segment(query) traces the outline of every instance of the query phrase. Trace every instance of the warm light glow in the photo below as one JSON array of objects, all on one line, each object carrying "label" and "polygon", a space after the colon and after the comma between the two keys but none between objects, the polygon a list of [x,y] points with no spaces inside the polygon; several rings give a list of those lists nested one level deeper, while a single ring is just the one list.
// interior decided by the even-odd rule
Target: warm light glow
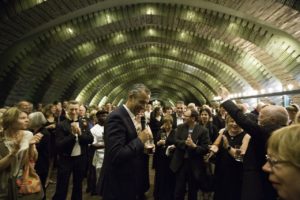
[{"label": "warm light glow", "polygon": [[154,33],[153,29],[149,29],[149,34],[151,35],[155,34]]},{"label": "warm light glow", "polygon": [[185,32],[181,32],[180,37],[183,38],[187,35],[186,34]]},{"label": "warm light glow", "polygon": [[40,4],[47,1],[48,0],[37,0],[37,2],[35,3]]},{"label": "warm light glow", "polygon": [[187,14],[187,19],[193,19],[195,17],[195,13],[192,11],[188,11]]},{"label": "warm light glow", "polygon": [[73,29],[69,28],[67,28],[67,32],[71,34],[75,33],[74,32]]},{"label": "warm light glow", "polygon": [[291,54],[293,51],[293,49],[289,48],[287,49],[287,53]]},{"label": "warm light glow", "polygon": [[154,12],[152,8],[148,8],[146,12],[147,15],[151,15],[155,13]]},{"label": "warm light glow", "polygon": [[110,15],[106,15],[107,22],[110,23],[111,23],[112,19],[111,19]]},{"label": "warm light glow", "polygon": [[287,88],[289,89],[287,90],[292,90],[294,86],[292,84],[288,84]]},{"label": "warm light glow", "polygon": [[222,100],[221,99],[221,97],[220,96],[216,96],[212,99],[216,101]]}]

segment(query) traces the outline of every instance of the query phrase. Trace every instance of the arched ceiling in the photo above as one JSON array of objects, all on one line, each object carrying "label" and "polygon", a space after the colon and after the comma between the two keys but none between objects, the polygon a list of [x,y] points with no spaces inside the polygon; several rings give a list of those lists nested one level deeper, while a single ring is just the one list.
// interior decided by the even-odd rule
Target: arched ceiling
[{"label": "arched ceiling", "polygon": [[0,98],[0,104],[12,104],[20,100],[25,99],[35,102],[51,102],[55,100],[76,99],[86,104],[98,104],[104,97],[108,101],[117,104],[126,98],[126,91],[130,85],[140,82],[144,83],[153,91],[152,99],[159,99],[166,102],[174,102],[178,100],[199,103],[209,103],[217,93],[219,86],[225,86],[232,93],[243,95],[252,95],[262,90],[282,91],[300,88],[300,1],[260,0],[225,0],[221,1],[213,0],[164,0],[158,1],[130,0],[10,0],[0,2]]}]

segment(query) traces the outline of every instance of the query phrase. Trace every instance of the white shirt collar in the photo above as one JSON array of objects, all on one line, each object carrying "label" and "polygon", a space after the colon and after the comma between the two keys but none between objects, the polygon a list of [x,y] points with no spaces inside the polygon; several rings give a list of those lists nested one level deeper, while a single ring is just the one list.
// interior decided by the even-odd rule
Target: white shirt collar
[{"label": "white shirt collar", "polygon": [[124,108],[125,108],[129,115],[132,119],[133,120],[135,120],[135,116],[129,109],[125,104],[123,104]]}]

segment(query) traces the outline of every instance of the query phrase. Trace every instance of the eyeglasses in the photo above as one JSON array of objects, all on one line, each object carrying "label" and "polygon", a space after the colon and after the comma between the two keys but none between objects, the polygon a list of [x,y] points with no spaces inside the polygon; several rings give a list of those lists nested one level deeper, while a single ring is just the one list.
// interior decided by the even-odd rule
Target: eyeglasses
[{"label": "eyeglasses", "polygon": [[285,160],[279,160],[272,158],[270,157],[272,156],[266,155],[265,156],[266,160],[270,165],[272,169],[275,165],[282,163],[291,163],[289,161]]}]

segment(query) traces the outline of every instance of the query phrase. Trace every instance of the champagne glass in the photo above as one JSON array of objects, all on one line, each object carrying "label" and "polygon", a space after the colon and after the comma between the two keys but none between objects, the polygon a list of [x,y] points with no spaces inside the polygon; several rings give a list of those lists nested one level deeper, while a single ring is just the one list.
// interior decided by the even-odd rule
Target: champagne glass
[{"label": "champagne glass", "polygon": [[235,155],[234,156],[236,161],[241,162],[243,162],[243,158],[244,154],[242,152],[241,145],[236,145],[234,146],[235,150]]},{"label": "champagne glass", "polygon": [[[161,132],[160,139],[165,141],[166,143],[167,136],[165,132]],[[165,144],[162,146],[165,147]]]}]

